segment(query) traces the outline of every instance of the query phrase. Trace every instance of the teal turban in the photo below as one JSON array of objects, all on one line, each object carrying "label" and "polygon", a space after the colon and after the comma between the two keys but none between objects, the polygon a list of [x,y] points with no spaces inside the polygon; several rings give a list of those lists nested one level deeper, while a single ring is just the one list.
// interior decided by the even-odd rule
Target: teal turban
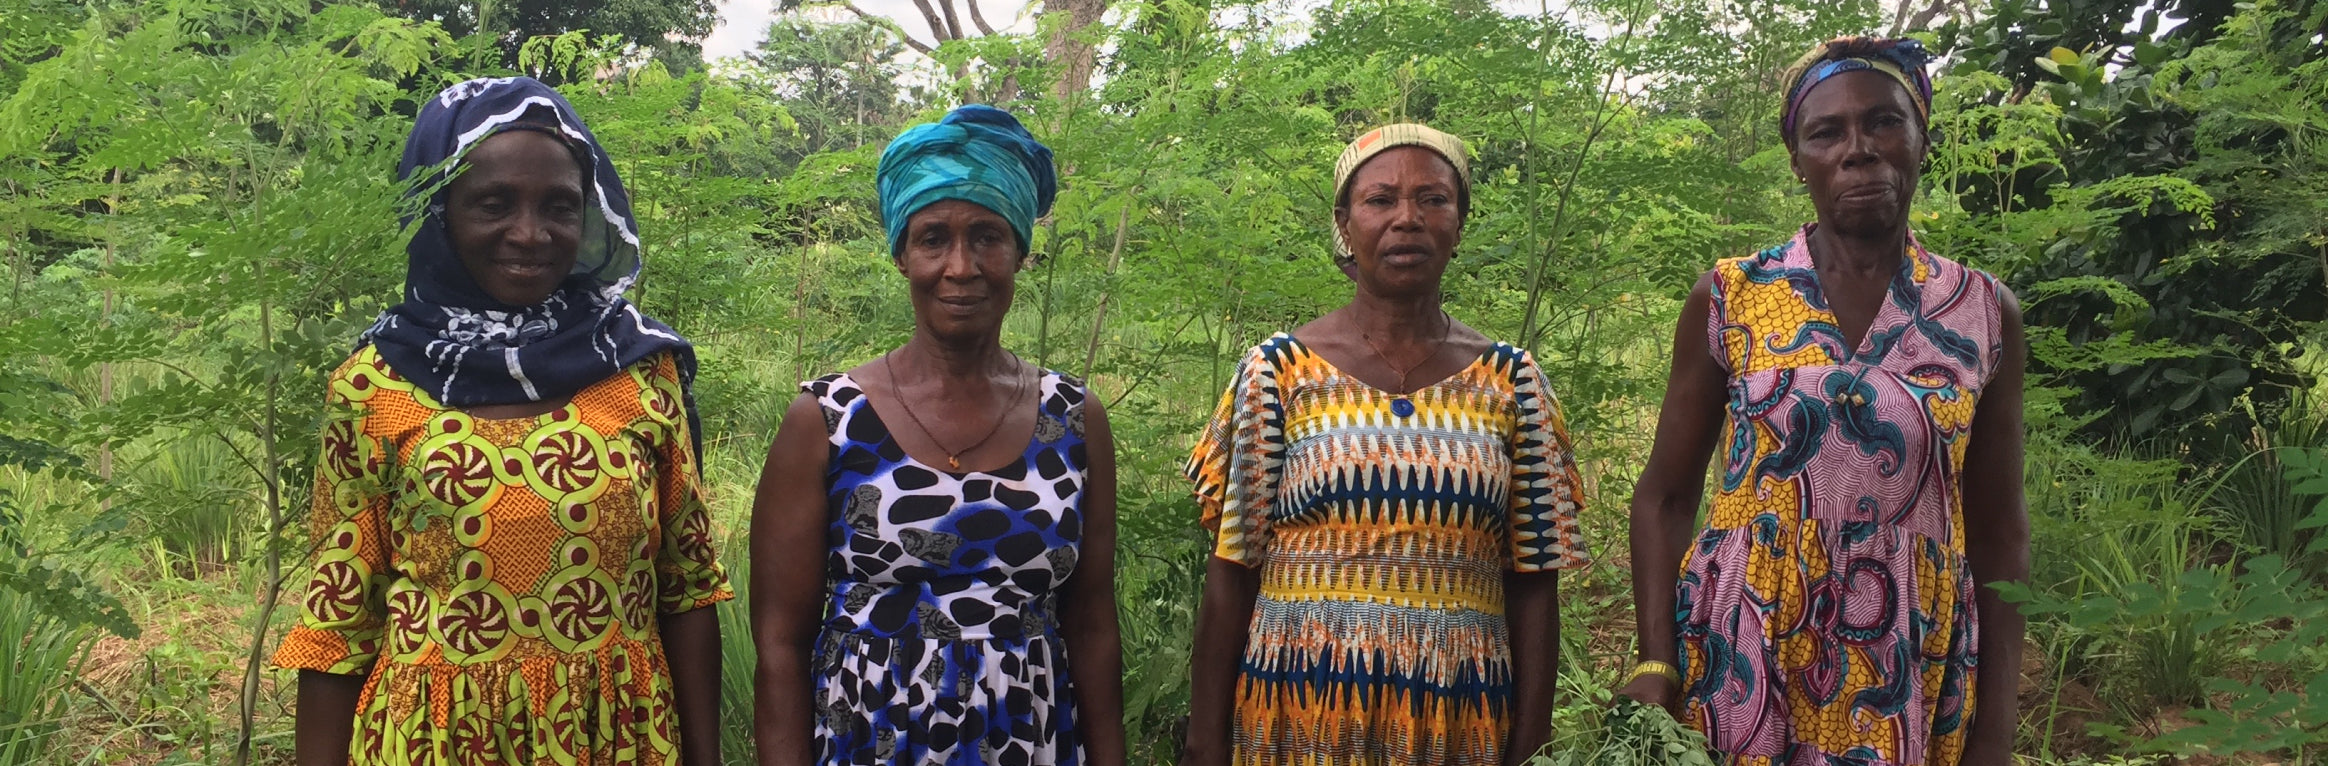
[{"label": "teal turban", "polygon": [[1057,191],[1051,151],[1042,145],[1009,113],[990,106],[974,104],[955,109],[938,122],[914,126],[897,136],[885,149],[878,164],[876,182],[882,217],[893,258],[901,252],[908,219],[916,212],[940,200],[959,199],[983,206],[1004,218],[1015,232],[1022,257],[1029,252],[1033,220],[1049,211]]}]

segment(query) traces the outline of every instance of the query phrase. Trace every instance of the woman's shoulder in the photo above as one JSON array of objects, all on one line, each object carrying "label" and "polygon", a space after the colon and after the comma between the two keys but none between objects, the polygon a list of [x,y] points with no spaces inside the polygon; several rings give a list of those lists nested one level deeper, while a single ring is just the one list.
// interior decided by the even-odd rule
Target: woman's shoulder
[{"label": "woman's shoulder", "polygon": [[350,354],[326,379],[328,400],[334,403],[350,404],[359,403],[375,406],[393,401],[431,410],[445,409],[426,392],[398,373],[386,361],[375,345],[365,343]]},{"label": "woman's shoulder", "polygon": [[[676,394],[686,388],[678,350],[665,349],[654,352],[633,363],[627,370],[629,375],[617,374],[587,386],[585,390],[610,386],[647,388]],[[628,377],[627,385],[622,379]]]},{"label": "woman's shoulder", "polygon": [[334,384],[351,381],[360,377],[365,377],[377,369],[382,375],[394,375],[388,369],[377,347],[367,341],[352,351],[328,376],[326,380]]},{"label": "woman's shoulder", "polygon": [[1924,257],[1928,259],[1930,264],[1930,273],[1927,278],[1939,278],[1960,280],[1973,286],[1999,292],[2005,289],[2003,281],[1993,273],[1927,249],[1922,249],[1919,242],[1919,249]]},{"label": "woman's shoulder", "polygon": [[802,395],[808,396],[828,405],[845,405],[862,396],[862,391],[856,384],[851,371],[836,371],[814,378],[802,381],[798,384],[797,389]]},{"label": "woman's shoulder", "polygon": [[1295,331],[1277,331],[1246,349],[1242,357],[1249,360],[1263,360],[1275,363],[1305,355],[1310,353],[1308,346],[1298,339]]},{"label": "woman's shoulder", "polygon": [[1803,241],[1803,235],[1799,233],[1794,237],[1749,253],[1719,259],[1705,272],[1716,288],[1735,283],[1739,277],[1749,274],[1769,274],[1778,272],[1787,267],[1789,260]]},{"label": "woman's shoulder", "polygon": [[1062,421],[1073,421],[1077,434],[1081,435],[1081,419],[1085,404],[1093,397],[1087,384],[1079,378],[1063,371],[1036,367],[1041,394],[1039,405],[1043,412]]},{"label": "woman's shoulder", "polygon": [[1512,342],[1491,339],[1485,350],[1480,353],[1475,364],[1485,368],[1487,376],[1515,389],[1534,387],[1539,388],[1548,387],[1545,374],[1536,355],[1531,351]]},{"label": "woman's shoulder", "polygon": [[1241,381],[1277,378],[1298,367],[1303,361],[1313,354],[1304,343],[1296,338],[1293,331],[1278,331],[1237,353],[1235,375],[1230,385],[1234,387],[1244,385]]}]

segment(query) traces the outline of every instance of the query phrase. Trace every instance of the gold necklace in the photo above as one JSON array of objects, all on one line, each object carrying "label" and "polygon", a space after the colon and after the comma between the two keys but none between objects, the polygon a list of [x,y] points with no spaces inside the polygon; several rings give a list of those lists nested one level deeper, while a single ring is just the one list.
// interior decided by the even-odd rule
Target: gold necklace
[{"label": "gold necklace", "polygon": [[1452,319],[1442,310],[1442,334],[1438,342],[1432,345],[1423,357],[1402,371],[1388,360],[1387,356],[1367,332],[1361,331],[1361,338],[1380,361],[1388,368],[1399,373],[1398,387],[1401,392],[1392,394],[1391,410],[1398,416],[1402,418],[1411,416],[1416,410],[1409,398],[1414,391],[1409,388],[1408,380],[1414,370],[1431,360],[1451,335]]},{"label": "gold necklace", "polygon": [[[949,470],[960,471],[959,455],[975,450],[991,440],[1008,417],[1010,409],[1006,406],[997,415],[993,423],[977,441],[965,448],[956,450],[947,446],[920,420],[910,404],[910,398],[904,395],[895,375],[894,350],[883,356],[883,363],[893,394],[911,422],[935,445],[947,454]],[[1027,387],[1023,361],[1012,353],[1013,362],[1023,370],[1017,377],[1019,384],[1007,401],[1015,403],[1023,396]]]}]

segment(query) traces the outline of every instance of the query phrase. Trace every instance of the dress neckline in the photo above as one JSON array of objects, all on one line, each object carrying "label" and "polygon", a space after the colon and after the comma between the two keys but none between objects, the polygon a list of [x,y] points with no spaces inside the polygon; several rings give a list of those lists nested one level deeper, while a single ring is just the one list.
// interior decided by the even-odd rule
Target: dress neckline
[{"label": "dress neckline", "polygon": [[[980,476],[1008,480],[1001,472],[1025,464],[1042,431],[1040,422],[1034,423],[1021,450],[1013,458],[994,467],[963,470],[950,470],[916,456],[906,449],[902,442],[898,442],[890,425],[879,413],[869,392],[849,373],[839,372],[836,381],[856,391],[864,406],[860,416],[872,417],[885,437],[896,443],[904,461],[920,468],[953,478],[957,481]],[[1050,396],[1050,381],[1054,373],[1038,366],[1034,406],[1037,420],[1047,416],[1043,406]]]},{"label": "dress neckline", "polygon": [[1365,381],[1344,369],[1318,350],[1290,332],[1279,332],[1279,336],[1290,342],[1305,354],[1317,360],[1337,377],[1347,380],[1372,393],[1391,400],[1410,399],[1424,392],[1441,387],[1462,378],[1475,367],[1492,359],[1499,348],[1508,344],[1498,341],[1491,341],[1489,346],[1463,366],[1445,376],[1403,394],[1390,392]]},{"label": "dress neckline", "polygon": [[1796,291],[1808,308],[1818,313],[1832,327],[1844,356],[1834,360],[1835,364],[1862,363],[1873,353],[1870,345],[1883,329],[1904,321],[1901,304],[1901,283],[1914,284],[1919,261],[1923,256],[1923,249],[1912,233],[1908,233],[1900,264],[1886,284],[1876,312],[1855,344],[1847,337],[1817,271],[1816,263],[1811,253],[1808,237],[1817,224],[1813,222],[1800,230],[1793,241],[1787,260],[1795,263],[1807,276],[1806,281],[1797,284]]}]

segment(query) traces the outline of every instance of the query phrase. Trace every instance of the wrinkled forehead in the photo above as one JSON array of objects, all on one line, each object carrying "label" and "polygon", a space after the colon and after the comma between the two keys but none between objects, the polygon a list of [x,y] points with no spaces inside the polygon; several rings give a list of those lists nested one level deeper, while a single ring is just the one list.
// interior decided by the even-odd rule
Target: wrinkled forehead
[{"label": "wrinkled forehead", "polygon": [[1882,72],[1871,70],[1857,70],[1834,75],[1814,84],[1804,92],[1794,109],[1788,130],[1783,137],[1790,151],[1801,138],[1805,129],[1815,123],[1854,119],[1880,111],[1897,113],[1921,124],[1914,97],[1898,79]]},{"label": "wrinkled forehead", "polygon": [[[1420,145],[1403,145],[1384,150],[1360,163],[1353,171],[1340,196],[1346,201],[1350,191],[1371,186],[1400,183],[1411,186],[1438,184],[1450,189],[1458,189],[1461,185],[1459,174],[1451,160],[1436,150]],[[1403,173],[1416,167],[1427,168],[1423,177],[1405,177]]]}]

